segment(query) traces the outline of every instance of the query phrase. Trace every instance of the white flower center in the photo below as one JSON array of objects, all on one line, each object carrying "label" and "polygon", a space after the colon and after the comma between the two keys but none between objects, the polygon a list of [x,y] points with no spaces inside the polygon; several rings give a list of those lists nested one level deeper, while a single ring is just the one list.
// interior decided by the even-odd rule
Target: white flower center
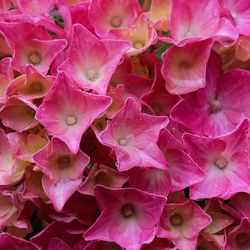
[{"label": "white flower center", "polygon": [[177,214],[172,215],[170,218],[170,223],[174,226],[179,226],[183,223],[183,219],[181,215],[177,213]]},{"label": "white flower center", "polygon": [[66,116],[66,119],[65,120],[67,125],[75,125],[77,122],[77,117],[74,115],[70,115]]},{"label": "white flower center", "polygon": [[133,45],[134,48],[139,49],[143,48],[145,45],[145,43],[143,41],[139,40],[138,40],[134,42]]},{"label": "white flower center", "polygon": [[112,27],[117,28],[121,26],[122,22],[122,21],[121,17],[117,16],[113,16],[110,21],[110,23]]},{"label": "white flower center", "polygon": [[86,75],[87,79],[91,82],[94,82],[99,76],[99,72],[95,69],[89,69],[86,71]]},{"label": "white flower center", "polygon": [[225,159],[221,157],[217,159],[216,159],[214,163],[216,167],[220,168],[218,169],[223,169],[227,167],[228,163],[229,162]]},{"label": "white flower center", "polygon": [[119,139],[119,142],[118,140],[119,145],[124,146],[127,144],[127,140],[125,139]]},{"label": "white flower center", "polygon": [[31,52],[28,58],[30,63],[34,65],[36,65],[40,63],[42,59],[42,57],[40,53],[36,52],[32,52],[32,54]]}]

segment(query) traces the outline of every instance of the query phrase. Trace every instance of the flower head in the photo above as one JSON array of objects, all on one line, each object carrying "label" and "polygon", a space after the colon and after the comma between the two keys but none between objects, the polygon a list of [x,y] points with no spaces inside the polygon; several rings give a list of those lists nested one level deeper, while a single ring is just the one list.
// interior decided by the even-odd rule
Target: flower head
[{"label": "flower head", "polygon": [[64,73],[60,73],[57,77],[53,86],[49,93],[45,97],[43,102],[38,109],[36,116],[37,120],[45,127],[50,134],[64,141],[73,153],[77,153],[79,149],[80,141],[83,134],[95,119],[105,111],[111,103],[111,98],[106,96],[98,96],[81,91],[72,81],[68,79]]},{"label": "flower head", "polygon": [[94,224],[88,229],[84,235],[85,240],[99,240],[112,241],[129,250],[134,250],[139,249],[142,244],[152,241],[155,235],[156,230],[156,226],[159,220],[166,201],[163,197],[161,197],[134,189],[135,188],[115,189],[109,189],[100,186],[96,188],[96,196],[102,212],[100,216]]},{"label": "flower head", "polygon": [[108,125],[106,129],[100,134],[100,141],[105,145],[112,147],[116,155],[118,164],[118,169],[122,171],[127,170],[135,166],[149,166],[159,168],[166,168],[166,163],[161,152],[156,144],[159,134],[160,129],[165,127],[168,122],[168,118],[158,116],[148,115],[141,112],[135,99],[131,98],[128,98],[124,106]]}]

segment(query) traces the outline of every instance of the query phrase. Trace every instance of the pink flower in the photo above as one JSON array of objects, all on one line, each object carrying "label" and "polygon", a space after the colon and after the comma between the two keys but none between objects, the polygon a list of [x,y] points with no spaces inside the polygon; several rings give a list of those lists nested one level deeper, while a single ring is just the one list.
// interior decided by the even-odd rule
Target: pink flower
[{"label": "pink flower", "polygon": [[0,228],[1,232],[4,228],[4,227],[8,227],[11,232],[11,228],[18,230],[22,230],[26,232],[26,233],[31,230],[31,226],[28,220],[31,215],[33,210],[31,209],[30,209],[29,205],[25,206],[26,205],[24,200],[21,195],[21,186],[17,186],[7,189],[2,189],[0,193],[0,205],[1,203],[0,212]]},{"label": "pink flower", "polygon": [[24,174],[25,168],[30,165],[30,163],[16,158],[16,146],[11,139],[10,134],[5,134],[1,129],[0,132],[0,186],[9,185],[14,184],[21,180]]},{"label": "pink flower", "polygon": [[52,85],[53,81],[54,81],[54,77],[50,76],[45,76],[39,73],[32,65],[28,65],[26,68],[26,74],[24,74],[14,79],[9,85],[7,89],[7,96],[11,97],[12,96],[18,97],[22,97],[22,99],[32,100],[33,99],[41,98],[45,96]]},{"label": "pink flower", "polygon": [[187,2],[182,0],[172,1],[171,18],[171,24],[170,28],[171,30],[171,34],[174,39],[179,41],[184,39],[197,38],[201,38],[205,39],[209,38],[216,32],[219,21],[219,5],[217,0],[200,0],[202,1],[192,0]]},{"label": "pink flower", "polygon": [[226,243],[226,229],[235,222],[235,218],[228,214],[226,210],[224,210],[222,205],[223,203],[224,202],[218,199],[211,199],[207,201],[205,201],[205,206],[204,211],[212,218],[212,222],[203,230],[199,237],[197,247],[207,246],[208,247],[212,247],[213,246],[215,250],[219,250],[224,249],[224,247]]},{"label": "pink flower", "polygon": [[243,218],[239,226],[236,226],[233,230],[229,232],[226,247],[225,245],[225,250],[246,250],[250,248],[250,224],[249,219],[245,218]]},{"label": "pink flower", "polygon": [[244,120],[238,128],[231,133],[220,137],[210,138],[198,136],[199,135],[184,134],[183,139],[187,148],[188,152],[197,164],[198,164],[205,174],[205,177],[200,181],[190,187],[190,197],[193,199],[199,199],[216,197],[218,198],[227,199],[238,192],[250,192],[249,186],[250,176],[250,171],[247,133],[249,125],[247,120]]},{"label": "pink flower", "polygon": [[162,129],[160,135],[158,142],[159,147],[164,155],[166,159],[169,166],[168,170],[167,170],[171,180],[171,192],[179,191],[202,180],[204,177],[204,173],[188,154],[183,150],[185,149],[184,145],[179,142],[167,129]]},{"label": "pink flower", "polygon": [[221,0],[220,2],[224,12],[228,11],[229,16],[228,17],[238,30],[240,34],[248,36],[250,35],[250,30],[249,26],[250,22],[250,5],[248,1],[240,0]]},{"label": "pink flower", "polygon": [[6,233],[1,233],[0,236],[0,249],[8,249],[12,250],[16,249],[20,249],[20,245],[22,248],[22,249],[29,250],[40,250],[40,248],[36,245],[33,243],[29,241],[27,241],[18,237],[16,237],[10,234]]},{"label": "pink flower", "polygon": [[45,0],[41,2],[38,0],[19,0],[21,1],[16,1],[17,6],[20,11],[24,13],[35,14],[42,14],[47,13],[51,8],[52,10],[53,5],[55,1],[53,0]]},{"label": "pink flower", "polygon": [[157,37],[157,33],[153,27],[151,26],[150,22],[146,13],[142,13],[138,18],[132,27],[128,28],[112,29],[109,36],[110,37],[117,39],[121,39],[130,42],[131,46],[131,47],[127,52],[127,54],[131,56],[132,55],[134,56],[142,53],[143,52],[156,42]]},{"label": "pink flower", "polygon": [[200,40],[204,40],[210,38],[218,41],[225,45],[232,44],[238,37],[238,32],[228,19],[224,17],[220,17],[220,8],[218,0],[191,0],[187,1],[183,0],[172,0],[170,22],[170,31],[172,39],[167,37],[162,37],[163,41],[174,43],[179,46],[183,46],[187,43],[194,41]]},{"label": "pink flower", "polygon": [[202,234],[200,234],[197,245],[197,248],[195,249],[202,249],[215,250],[219,250],[223,249],[222,247],[206,235]]},{"label": "pink flower", "polygon": [[138,16],[142,12],[142,8],[137,0],[124,0],[126,1],[114,0],[109,1],[107,0],[93,0],[90,7],[89,14],[89,19],[95,29],[96,34],[102,38],[107,37],[110,30],[115,29],[127,27],[131,27],[134,23]]},{"label": "pink flower", "polygon": [[[42,249],[48,249],[49,244],[54,245],[51,243],[57,244],[58,242],[59,241],[54,239],[59,239],[64,242],[63,245],[67,244],[71,247],[78,244],[81,241],[83,241],[82,236],[82,234],[84,230],[84,226],[75,220],[69,223],[65,223],[57,221],[53,221],[53,222],[49,224],[40,232],[31,238],[31,242],[35,243],[37,245]],[[61,250],[60,248],[58,249],[53,249],[56,250]],[[83,247],[81,250],[84,249]]]},{"label": "pink flower", "polygon": [[68,57],[64,63],[59,68],[63,71],[82,88],[89,90],[93,90],[101,94],[105,94],[111,77],[120,61],[124,53],[128,50],[129,46],[127,42],[123,41],[119,41],[107,39],[102,40],[96,37],[80,24],[75,24],[73,27],[72,43],[71,44]]},{"label": "pink flower", "polygon": [[150,20],[154,23],[154,27],[158,30],[167,32],[169,30],[170,8],[170,0],[152,0],[150,5],[149,16]]},{"label": "pink flower", "polygon": [[95,34],[95,32],[93,26],[93,22],[90,22],[89,17],[89,11],[92,1],[79,1],[80,3],[72,5],[69,10],[70,10],[72,25],[75,24],[79,23],[92,33]]},{"label": "pink flower", "polygon": [[164,128],[167,125],[168,121],[167,117],[155,116],[145,114],[141,112],[135,99],[131,98],[128,98],[124,106],[116,116],[108,123],[107,127],[100,135],[100,141],[114,150],[117,158],[117,165],[119,170],[122,171],[128,170],[135,166],[148,166],[166,169],[166,162],[160,150],[156,144],[159,135],[160,129]]},{"label": "pink flower", "polygon": [[47,130],[50,134],[60,139],[66,143],[72,153],[78,153],[80,142],[82,135],[96,118],[102,114],[111,104],[111,98],[106,96],[98,96],[81,91],[73,82],[68,79],[64,73],[59,73],[51,90],[45,97],[36,114],[36,118]]},{"label": "pink flower", "polygon": [[163,77],[162,78],[161,69],[162,65],[160,64],[156,64],[154,70],[155,68],[155,74],[154,81],[151,88],[149,92],[142,96],[141,101],[153,114],[160,115],[169,115],[171,110],[175,104],[179,101],[179,97],[178,96],[169,94],[166,90],[165,85],[165,81]]},{"label": "pink flower", "polygon": [[68,148],[63,142],[56,138],[52,138],[52,140],[42,149],[36,153],[33,157],[35,163],[40,170],[45,174],[42,179],[42,185],[45,192],[53,203],[54,206],[57,211],[61,211],[63,207],[66,202],[78,188],[81,182],[82,178],[82,174],[85,167],[89,161],[89,157],[79,150],[77,154],[72,154]]},{"label": "pink flower", "polygon": [[0,112],[0,118],[5,126],[19,132],[23,132],[24,131],[35,127],[38,123],[35,119],[35,115],[37,107],[32,103],[32,102],[13,97],[8,99],[2,108]]},{"label": "pink flower", "polygon": [[44,191],[42,185],[42,181],[43,173],[40,171],[35,171],[30,168],[26,168],[25,175],[24,185],[22,195],[25,198],[23,199],[28,199],[32,200],[36,205],[35,200],[36,198],[47,199],[47,196]]},{"label": "pink flower", "polygon": [[[10,45],[14,51],[14,54],[11,63],[14,69],[22,73],[26,73],[25,72],[26,65],[32,65],[40,72],[44,74],[48,72],[50,66],[55,57],[66,47],[67,42],[63,39],[52,39],[47,32],[44,27],[40,26],[36,26],[32,24],[19,22],[19,23],[0,23],[0,29],[6,37]],[[16,30],[18,30],[18,37],[16,34]],[[26,31],[29,30],[29,32]]]},{"label": "pink flower", "polygon": [[161,238],[166,238],[172,241],[179,249],[184,250],[195,250],[198,236],[200,232],[207,226],[211,223],[211,219],[197,204],[190,200],[188,200],[183,203],[177,204],[167,204],[163,212],[159,226],[157,236]]},{"label": "pink flower", "polygon": [[47,139],[46,136],[43,137],[37,134],[31,134],[27,132],[22,133],[12,132],[14,133],[9,133],[8,136],[9,140],[13,146],[15,153],[16,157],[19,159],[33,163],[33,159],[32,158],[34,153],[35,153],[46,145],[48,141],[48,137]]},{"label": "pink flower", "polygon": [[250,58],[250,37],[248,36],[241,36],[238,40],[236,46],[235,53],[235,57],[239,60],[245,62],[249,60]]},{"label": "pink flower", "polygon": [[205,87],[206,83],[206,70],[209,57],[213,43],[211,39],[202,41],[193,42],[181,47],[172,46],[162,55],[163,63],[162,70],[162,74],[165,80],[165,87],[169,93],[178,95],[182,94],[186,94],[194,91],[200,88]]},{"label": "pink flower", "polygon": [[158,196],[144,192],[132,188],[116,189],[110,189],[99,186],[96,189],[96,197],[102,212],[100,216],[94,224],[88,229],[84,235],[85,240],[97,240],[112,241],[129,250],[138,250],[142,244],[151,242],[155,236],[156,226],[160,219],[160,217],[166,201],[163,197]]},{"label": "pink flower", "polygon": [[127,182],[128,178],[126,175],[115,170],[108,166],[95,164],[91,169],[91,170],[88,176],[82,185],[80,186],[79,191],[80,192],[84,194],[91,195],[95,196],[94,192],[94,188],[98,185],[102,185],[106,187],[119,188],[121,187]]},{"label": "pink flower", "polygon": [[233,207],[237,209],[244,217],[250,218],[250,209],[249,211],[250,203],[250,194],[244,193],[237,193],[237,194],[233,196],[230,200]]},{"label": "pink flower", "polygon": [[9,85],[11,80],[13,80],[14,76],[12,68],[10,64],[11,63],[11,59],[8,57],[4,58],[0,61],[0,81],[1,79],[0,86],[0,107],[1,109],[1,104],[5,102],[7,97],[6,95],[7,89]]},{"label": "pink flower", "polygon": [[130,186],[134,187],[147,192],[167,197],[171,189],[171,179],[167,170],[168,169],[147,168],[143,168],[135,167],[128,172],[129,178],[128,183],[129,181]]},{"label": "pink flower", "polygon": [[196,134],[208,136],[217,136],[228,133],[235,129],[237,125],[245,119],[250,117],[250,109],[249,96],[250,86],[248,83],[250,80],[250,73],[244,70],[236,69],[238,70],[232,70],[227,72],[221,76],[221,63],[220,59],[216,54],[212,54],[209,62],[206,81],[207,83],[206,87],[188,95],[173,108],[171,112],[171,116],[173,120],[185,126]]},{"label": "pink flower", "polygon": [[72,250],[72,248],[66,243],[61,239],[57,238],[52,238],[51,240],[50,238],[49,244],[47,250]]}]

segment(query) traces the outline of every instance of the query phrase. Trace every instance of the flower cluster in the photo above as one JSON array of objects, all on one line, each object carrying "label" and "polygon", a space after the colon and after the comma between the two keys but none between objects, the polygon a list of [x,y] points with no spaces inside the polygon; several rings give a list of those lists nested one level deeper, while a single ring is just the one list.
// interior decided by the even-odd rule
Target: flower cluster
[{"label": "flower cluster", "polygon": [[1,0],[0,5],[0,228],[0,249],[55,250],[250,250],[250,172],[249,149],[250,89],[250,2],[245,0],[30,0]]}]

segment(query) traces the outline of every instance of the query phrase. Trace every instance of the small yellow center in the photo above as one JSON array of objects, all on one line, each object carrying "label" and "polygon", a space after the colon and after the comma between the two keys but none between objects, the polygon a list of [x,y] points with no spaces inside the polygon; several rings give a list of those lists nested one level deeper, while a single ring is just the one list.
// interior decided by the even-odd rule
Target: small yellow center
[{"label": "small yellow center", "polygon": [[89,69],[86,71],[86,75],[87,79],[91,82],[94,82],[99,76],[99,72],[95,69]]},{"label": "small yellow center", "polygon": [[117,16],[113,16],[110,21],[111,26],[115,28],[119,28],[121,26],[122,22],[122,21],[121,17]]},{"label": "small yellow center", "polygon": [[216,159],[214,163],[216,167],[220,168],[218,169],[223,169],[227,167],[228,163],[229,162],[225,159],[221,157],[217,159]]},{"label": "small yellow center", "polygon": [[139,40],[138,40],[134,42],[133,45],[134,48],[139,49],[143,48],[145,45],[145,43],[143,41]]},{"label": "small yellow center", "polygon": [[123,205],[121,209],[121,214],[122,212],[123,217],[127,218],[131,217],[135,215],[135,210],[134,206],[130,203],[127,203]]},{"label": "small yellow center", "polygon": [[66,116],[66,124],[69,125],[75,125],[77,122],[77,117],[74,115],[70,115]]},{"label": "small yellow center", "polygon": [[58,157],[57,161],[56,161],[59,167],[60,167],[64,168],[69,166],[71,161],[70,157],[66,155]]},{"label": "small yellow center", "polygon": [[41,54],[37,52],[34,52],[30,53],[30,54],[28,58],[30,63],[34,65],[37,65],[41,62],[42,58]]},{"label": "small yellow center", "polygon": [[183,223],[183,219],[181,215],[179,214],[175,214],[171,216],[170,219],[170,223],[174,226],[179,226]]}]

